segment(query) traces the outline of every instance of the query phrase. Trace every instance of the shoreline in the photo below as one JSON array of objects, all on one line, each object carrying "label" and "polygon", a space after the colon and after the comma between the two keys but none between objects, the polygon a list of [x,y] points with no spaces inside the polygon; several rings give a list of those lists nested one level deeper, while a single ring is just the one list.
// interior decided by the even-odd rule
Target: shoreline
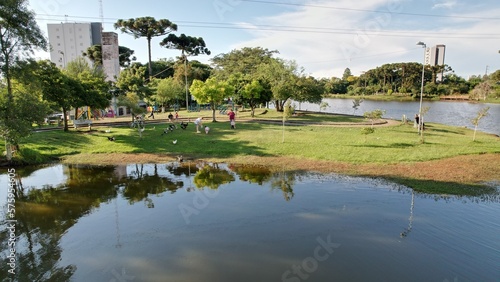
[{"label": "shoreline", "polygon": [[[487,193],[492,193],[496,190],[491,183],[500,183],[500,165],[500,154],[481,154],[479,155],[466,155],[437,160],[388,164],[370,163],[359,164],[331,161],[298,159],[284,156],[276,157],[246,156],[238,156],[227,158],[198,158],[194,156],[184,156],[184,163],[222,163],[255,166],[265,166],[274,171],[307,171],[325,173],[334,173],[360,177],[381,178],[401,184],[420,192],[434,194],[444,194],[453,195],[457,194],[476,195]],[[154,163],[158,164],[177,161],[177,156],[166,154],[141,153],[137,154],[119,153],[109,154],[80,154],[68,156],[61,159],[60,163],[64,164],[87,165],[120,165],[140,163]],[[450,188],[454,186],[452,190],[443,189],[443,187]]]}]

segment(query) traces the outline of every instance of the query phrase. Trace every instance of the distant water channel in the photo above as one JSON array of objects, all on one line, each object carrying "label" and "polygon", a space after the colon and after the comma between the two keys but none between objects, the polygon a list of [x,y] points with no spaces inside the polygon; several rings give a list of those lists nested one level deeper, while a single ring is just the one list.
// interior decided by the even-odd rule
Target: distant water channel
[{"label": "distant water channel", "polygon": [[[413,193],[410,189],[380,180],[301,172],[272,172],[264,167],[183,163],[112,166],[53,165],[40,168],[18,169],[14,175],[0,175],[2,218],[0,233],[2,239],[0,275],[1,281],[52,281],[291,281],[498,281],[500,256],[500,202],[498,194],[480,197],[440,196]],[[10,179],[17,183],[18,192],[15,203],[15,222],[8,220],[7,189]],[[13,224],[15,228],[15,275],[10,274],[8,237]]]},{"label": "distant water channel", "polygon": [[[478,130],[498,135],[500,135],[500,104],[487,104],[468,102],[446,101],[424,101],[422,106],[430,109],[424,117],[425,121],[463,127],[474,128],[470,120],[476,117],[479,110],[485,107],[490,107],[488,116],[484,117],[479,124]],[[334,99],[328,98],[322,100],[328,104],[327,108],[321,111],[342,114],[352,114],[363,115],[364,112],[379,109],[386,111],[385,118],[389,118],[401,120],[403,115],[405,115],[412,120],[419,110],[419,101],[406,101],[402,102],[394,101],[380,101],[364,100],[356,111],[352,108],[353,104],[352,99]],[[319,104],[301,103],[295,102],[296,108],[301,110],[318,111],[320,110]]]}]

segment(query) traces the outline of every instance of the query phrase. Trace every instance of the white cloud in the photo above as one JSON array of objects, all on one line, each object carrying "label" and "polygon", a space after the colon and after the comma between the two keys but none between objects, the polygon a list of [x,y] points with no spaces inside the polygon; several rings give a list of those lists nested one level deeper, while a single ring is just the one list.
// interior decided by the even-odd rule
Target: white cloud
[{"label": "white cloud", "polygon": [[[299,65],[306,68],[306,72],[318,77],[341,76],[346,67],[350,68],[354,75],[358,75],[362,72],[387,63],[406,62],[421,62],[423,58],[422,49],[414,44],[418,41],[425,41],[429,47],[440,43],[447,45],[445,63],[456,69],[458,75],[467,74],[484,68],[482,61],[493,41],[499,42],[498,33],[495,29],[495,22],[455,18],[412,17],[401,13],[412,13],[414,8],[407,2],[396,6],[392,0],[363,0],[356,3],[356,11],[348,10],[320,8],[305,5],[294,11],[286,12],[270,17],[259,18],[255,25],[281,26],[266,31],[252,30],[253,39],[233,44],[234,49],[249,46],[254,47],[258,46],[279,51],[282,58],[296,60]],[[470,40],[473,34],[496,34],[496,39]],[[335,1],[334,7],[352,8],[352,1]],[[332,5],[330,1],[315,1],[313,5],[323,6]],[[397,32],[398,36],[387,36],[389,32]],[[372,13],[375,11],[387,11],[387,13]],[[493,9],[489,9],[488,13],[494,13]],[[476,10],[477,15],[482,12]],[[294,31],[283,31],[285,29]]]},{"label": "white cloud", "polygon": [[450,9],[456,6],[457,5],[457,1],[453,0],[449,1],[446,1],[434,4],[432,8],[433,9],[439,9],[443,8],[446,9]]}]

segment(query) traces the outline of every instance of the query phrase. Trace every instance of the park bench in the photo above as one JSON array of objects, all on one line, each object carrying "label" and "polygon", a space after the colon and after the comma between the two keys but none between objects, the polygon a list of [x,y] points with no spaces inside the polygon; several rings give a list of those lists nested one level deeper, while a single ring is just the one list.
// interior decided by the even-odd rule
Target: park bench
[{"label": "park bench", "polygon": [[89,130],[91,130],[92,120],[87,120],[87,119],[85,120],[74,120],[73,123],[74,128],[77,129],[81,127],[88,127]]}]

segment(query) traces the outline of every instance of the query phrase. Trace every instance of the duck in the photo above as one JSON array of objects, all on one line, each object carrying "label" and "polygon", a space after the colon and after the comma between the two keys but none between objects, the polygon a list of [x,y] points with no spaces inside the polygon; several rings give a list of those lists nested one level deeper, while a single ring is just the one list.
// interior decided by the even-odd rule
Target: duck
[{"label": "duck", "polygon": [[178,139],[172,141],[172,142],[174,145],[177,144],[177,140]]}]

